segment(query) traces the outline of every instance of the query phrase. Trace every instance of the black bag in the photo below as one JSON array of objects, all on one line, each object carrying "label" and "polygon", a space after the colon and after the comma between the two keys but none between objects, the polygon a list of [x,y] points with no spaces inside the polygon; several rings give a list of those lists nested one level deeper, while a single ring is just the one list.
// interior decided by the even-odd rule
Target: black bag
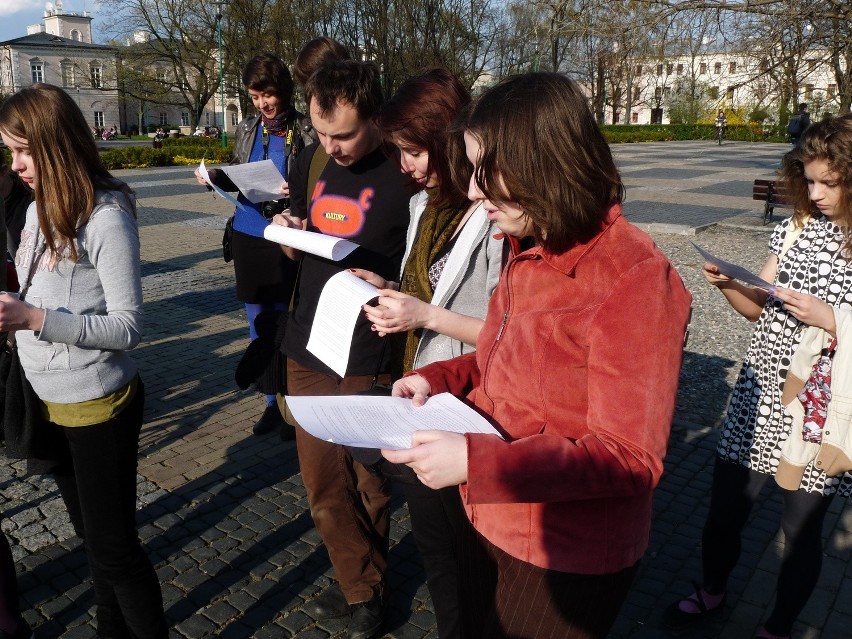
[{"label": "black bag", "polygon": [[231,245],[232,243],[234,216],[232,215],[227,221],[225,227],[222,240],[223,254],[223,258],[226,263],[230,262],[233,258]]},{"label": "black bag", "polygon": [[0,431],[5,441],[5,453],[7,457],[15,459],[59,460],[63,457],[65,439],[60,427],[45,420],[41,410],[41,402],[27,379],[20,362],[17,346],[7,347],[7,333],[0,333],[3,346],[0,351]]}]

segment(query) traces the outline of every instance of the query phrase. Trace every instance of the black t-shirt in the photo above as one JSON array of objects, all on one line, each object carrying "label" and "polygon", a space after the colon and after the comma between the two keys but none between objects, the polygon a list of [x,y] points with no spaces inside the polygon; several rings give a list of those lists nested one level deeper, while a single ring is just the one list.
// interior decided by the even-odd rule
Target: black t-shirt
[{"label": "black t-shirt", "polygon": [[[309,200],[306,193],[310,162],[316,148],[316,144],[300,154],[292,168],[290,184],[292,214],[308,219],[308,230],[341,237],[359,244],[359,248],[342,260],[336,262],[308,254],[303,259],[296,303],[288,321],[283,352],[301,365],[319,372],[334,374],[332,370],[306,350],[316,309],[322,289],[330,278],[344,269],[360,268],[372,271],[389,280],[398,280],[409,219],[408,201],[413,194],[410,179],[378,148],[351,166],[341,167],[330,158],[323,171]],[[385,341],[370,329],[370,324],[362,314],[355,327],[346,375],[369,375],[386,371],[390,355],[390,348],[383,348]]]}]

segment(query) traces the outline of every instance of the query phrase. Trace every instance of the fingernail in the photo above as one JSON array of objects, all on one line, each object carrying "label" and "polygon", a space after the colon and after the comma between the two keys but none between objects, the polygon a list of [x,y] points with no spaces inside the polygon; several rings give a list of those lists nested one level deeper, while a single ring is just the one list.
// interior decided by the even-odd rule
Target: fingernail
[{"label": "fingernail", "polygon": [[377,329],[378,328],[374,325],[371,325],[371,329],[372,331],[376,331]]}]

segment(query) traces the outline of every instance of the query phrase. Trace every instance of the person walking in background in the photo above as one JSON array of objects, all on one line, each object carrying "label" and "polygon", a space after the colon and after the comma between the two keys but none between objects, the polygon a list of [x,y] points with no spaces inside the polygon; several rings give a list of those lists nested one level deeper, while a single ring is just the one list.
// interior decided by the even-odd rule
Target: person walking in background
[{"label": "person walking in background", "polygon": [[[450,128],[460,111],[470,102],[470,94],[453,74],[444,69],[434,69],[408,79],[382,108],[376,120],[385,138],[398,149],[401,169],[424,190],[410,199],[411,217],[407,238],[407,255],[398,285],[357,269],[352,270],[381,289],[377,306],[364,306],[368,318],[381,336],[390,335],[394,379],[410,369],[473,351],[502,266],[504,242],[481,203],[471,203],[465,194],[472,170],[465,156],[462,132]],[[423,485],[407,467],[378,464],[378,470],[401,480],[409,506],[413,533],[423,561],[441,639],[461,638],[457,558],[458,529],[465,516],[456,486],[433,490]]]},{"label": "person walking in background", "polygon": [[808,103],[800,103],[798,106],[798,113],[790,118],[787,127],[787,132],[790,137],[791,144],[798,145],[799,140],[805,131],[811,124],[810,116],[808,112]]},{"label": "person walking in background", "polygon": [[[292,107],[293,81],[285,65],[274,55],[267,53],[254,57],[243,70],[242,80],[258,114],[243,119],[237,126],[232,165],[270,159],[285,178],[281,188],[281,199],[257,204],[248,201],[241,193],[238,197],[239,203],[235,210],[230,245],[234,264],[237,298],[245,303],[251,341],[258,339],[258,317],[274,331],[277,314],[286,313],[293,294],[299,264],[285,256],[277,245],[263,238],[263,231],[274,216],[288,207],[288,191],[286,182],[292,162],[304,146],[303,130],[305,117]],[[259,435],[279,430],[283,438],[292,440],[295,436],[292,426],[286,423],[276,403],[277,384],[274,380],[266,390],[265,410],[253,428],[254,434]],[[212,168],[209,172],[212,181],[223,190],[238,190],[223,171]],[[283,364],[271,342],[267,352],[269,362],[267,368],[280,368]],[[279,371],[273,370],[270,376],[273,380],[280,379]],[[196,176],[201,184],[206,184],[196,169]]]},{"label": "person walking in background", "polygon": [[[849,368],[844,341],[852,337],[847,327],[852,309],[852,267],[850,261],[852,214],[852,116],[847,115],[821,121],[804,132],[798,146],[784,156],[781,176],[797,205],[793,216],[775,227],[769,242],[769,255],[759,277],[773,284],[771,291],[748,287],[719,273],[713,264],[704,264],[704,277],[721,291],[733,308],[756,326],[736,384],[718,442],[709,512],[702,536],[703,581],[693,594],[671,605],[666,616],[670,626],[683,627],[724,608],[728,578],[738,561],[741,549],[741,535],[754,502],[768,479],[775,477],[783,492],[782,529],[784,533],[784,550],[773,609],[756,636],[765,639],[789,638],[794,623],[816,586],[822,563],[822,525],[833,496],[852,494],[852,464],[832,469],[820,457],[790,464],[794,451],[806,442],[818,444],[833,431],[835,438],[850,427],[848,412],[844,415],[844,384],[834,389],[838,396],[832,405],[832,360]],[[798,385],[791,366],[810,344],[812,334],[819,345]],[[844,370],[837,367],[833,382],[843,382]]]},{"label": "person walking in background", "polygon": [[41,403],[43,416],[60,427],[62,452],[54,475],[76,533],[84,540],[95,593],[97,635],[104,639],[165,639],[168,635],[158,578],[139,541],[135,523],[137,458],[145,392],[135,364],[127,352],[141,341],[142,293],[135,199],[128,186],[106,171],[79,107],[65,91],[51,85],[34,84],[7,98],[0,109],[0,135],[12,154],[12,168],[35,194],[35,203],[29,207],[16,258],[19,281],[31,283],[25,302],[7,293],[0,295],[0,331],[15,331],[22,367]]},{"label": "person walking in background", "polygon": [[468,517],[461,549],[461,615],[466,638],[551,637],[605,637],[627,593],[650,535],[653,493],[663,469],[691,300],[672,264],[645,234],[628,223],[622,215],[623,186],[609,149],[578,86],[562,75],[537,73],[508,78],[482,94],[464,120],[466,152],[473,169],[468,193],[506,235],[512,252],[491,301],[475,352],[419,369],[394,384],[394,396],[410,397],[418,406],[444,391],[467,397],[505,436],[423,431],[413,434],[411,450],[382,452],[389,461],[408,464],[424,484],[435,489],[459,485]]},{"label": "person walking in background", "polygon": [[[289,396],[347,395],[370,389],[378,379],[388,382],[390,352],[364,317],[355,326],[346,372],[342,378],[306,349],[321,292],[330,278],[349,268],[362,268],[390,281],[399,273],[408,223],[408,203],[413,191],[409,179],[381,149],[382,136],[372,119],[383,100],[378,70],[373,64],[345,60],[328,63],[312,73],[305,87],[311,120],[320,142],[304,151],[295,163],[290,184],[292,211],[274,218],[280,224],[349,239],[360,246],[347,257],[337,262],[306,253],[303,258],[296,305],[291,313],[284,338]],[[343,446],[319,440],[297,425],[296,438],[300,467],[313,520],[328,550],[338,583],[304,606],[302,610],[315,619],[349,616],[347,639],[365,639],[378,633],[383,621],[384,580],[389,542],[389,486],[353,459]],[[307,188],[316,153],[327,155],[310,193]]]}]

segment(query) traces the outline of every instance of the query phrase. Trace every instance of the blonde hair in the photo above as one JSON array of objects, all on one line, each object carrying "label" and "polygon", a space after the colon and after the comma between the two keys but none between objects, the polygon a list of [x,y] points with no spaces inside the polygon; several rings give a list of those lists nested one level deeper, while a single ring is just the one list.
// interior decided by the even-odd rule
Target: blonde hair
[{"label": "blonde hair", "polygon": [[129,187],[111,176],[103,164],[82,112],[68,93],[55,86],[38,83],[23,89],[9,97],[0,108],[0,131],[26,141],[36,172],[34,192],[40,230],[50,252],[57,256],[67,248],[71,260],[76,262],[77,256],[75,241],[79,230],[87,223],[95,204],[95,187],[103,187],[130,192]]}]

